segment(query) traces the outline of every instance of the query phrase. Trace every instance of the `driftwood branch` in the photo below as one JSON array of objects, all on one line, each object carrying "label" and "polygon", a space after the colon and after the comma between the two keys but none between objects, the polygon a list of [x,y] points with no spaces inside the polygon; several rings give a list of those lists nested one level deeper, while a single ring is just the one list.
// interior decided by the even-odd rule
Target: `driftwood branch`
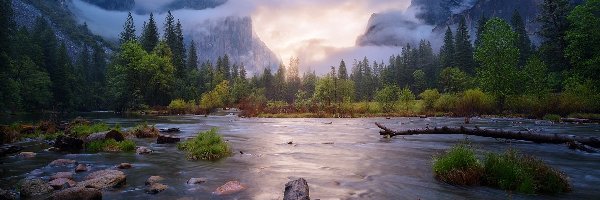
[{"label": "driftwood branch", "polygon": [[600,139],[596,137],[588,137],[571,135],[561,134],[549,134],[526,132],[519,131],[517,132],[498,130],[490,130],[477,128],[466,128],[462,126],[455,128],[448,127],[420,129],[401,131],[394,131],[376,122],[375,125],[382,129],[379,134],[390,137],[401,135],[435,134],[461,134],[495,138],[522,140],[529,141],[537,143],[566,144],[573,149],[577,149],[588,152],[596,152],[595,148],[600,148]]}]

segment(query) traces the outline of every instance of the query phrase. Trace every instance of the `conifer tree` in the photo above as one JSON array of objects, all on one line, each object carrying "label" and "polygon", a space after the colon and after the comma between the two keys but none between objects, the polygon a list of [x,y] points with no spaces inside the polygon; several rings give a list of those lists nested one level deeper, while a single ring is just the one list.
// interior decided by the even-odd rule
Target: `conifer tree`
[{"label": "conifer tree", "polygon": [[454,43],[452,31],[451,31],[450,27],[447,27],[447,30],[445,34],[443,46],[441,47],[439,55],[441,60],[442,68],[452,67],[454,66],[454,62],[453,58],[455,53]]},{"label": "conifer tree", "polygon": [[129,41],[135,41],[136,39],[135,27],[132,15],[131,16],[131,12],[129,12],[125,23],[123,27],[123,31],[120,34],[120,42],[121,44],[125,43]]},{"label": "conifer tree", "polygon": [[474,69],[473,52],[473,48],[471,44],[470,39],[469,32],[467,28],[465,18],[461,17],[456,33],[455,38],[455,52],[454,56],[455,66],[468,74],[473,75],[475,71]]},{"label": "conifer tree", "polygon": [[195,43],[192,39],[189,49],[187,59],[187,69],[197,69],[198,67],[198,62],[197,51],[195,45]]},{"label": "conifer tree", "polygon": [[519,49],[519,62],[518,66],[521,67],[525,65],[531,54],[531,42],[525,28],[525,24],[518,10],[515,9],[515,10],[512,17],[511,22],[513,30],[517,35],[517,46]]},{"label": "conifer tree", "polygon": [[349,79],[348,78],[347,68],[344,60],[341,60],[338,70],[339,79],[345,80]]},{"label": "conifer tree", "polygon": [[560,72],[566,69],[569,69],[570,64],[565,57],[564,53],[567,45],[566,39],[565,38],[566,32],[569,28],[569,21],[566,19],[571,9],[568,0],[544,0],[541,7],[541,11],[538,17],[538,20],[541,24],[541,29],[539,34],[544,40],[540,48],[540,49],[544,62],[549,65],[550,71],[556,72]]},{"label": "conifer tree", "polygon": [[144,25],[142,34],[140,38],[140,42],[145,51],[149,53],[155,48],[159,41],[159,35],[156,23],[154,20],[153,13],[150,13],[149,21],[146,23]]}]

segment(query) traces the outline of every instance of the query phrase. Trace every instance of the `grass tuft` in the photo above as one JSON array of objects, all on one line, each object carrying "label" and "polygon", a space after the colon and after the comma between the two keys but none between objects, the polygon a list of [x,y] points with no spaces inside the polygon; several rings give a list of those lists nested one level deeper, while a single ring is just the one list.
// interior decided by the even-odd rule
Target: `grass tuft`
[{"label": "grass tuft", "polygon": [[113,139],[110,139],[106,140],[99,140],[93,141],[87,144],[86,146],[86,150],[90,152],[96,153],[97,152],[131,152],[135,151],[135,149],[136,145],[134,141],[130,140],[126,140],[119,142]]},{"label": "grass tuft", "polygon": [[154,127],[154,125],[148,125],[147,122],[146,122],[139,124],[133,128],[131,128],[128,132],[129,134],[134,136],[138,138],[149,138],[158,137],[159,135],[159,130]]},{"label": "grass tuft", "polygon": [[217,132],[216,128],[211,129],[211,130],[199,133],[195,138],[177,144],[178,150],[186,151],[186,157],[191,160],[217,160],[230,155],[231,154],[231,150],[229,146],[222,138]]},{"label": "grass tuft", "polygon": [[479,185],[483,174],[483,167],[476,157],[472,148],[465,144],[460,144],[453,147],[446,153],[440,156],[434,157],[433,170],[439,180],[447,183],[461,185]]},{"label": "grass tuft", "polygon": [[107,124],[103,123],[94,123],[90,124],[84,123],[79,123],[69,129],[70,134],[77,137],[86,137],[93,133],[101,132],[110,130],[110,128]]},{"label": "grass tuft", "polygon": [[543,119],[546,120],[554,122],[560,122],[561,118],[561,116],[556,114],[547,114],[543,116]]}]

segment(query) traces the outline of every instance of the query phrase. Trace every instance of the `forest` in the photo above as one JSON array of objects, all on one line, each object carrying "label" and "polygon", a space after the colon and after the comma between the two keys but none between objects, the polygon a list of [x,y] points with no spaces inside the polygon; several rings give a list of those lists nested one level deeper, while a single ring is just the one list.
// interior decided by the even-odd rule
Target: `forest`
[{"label": "forest", "polygon": [[[439,52],[435,52],[430,42],[424,39],[417,44],[407,44],[398,55],[392,56],[385,62],[363,58],[350,61],[341,60],[339,66],[332,66],[328,74],[319,77],[315,72],[299,73],[300,60],[294,57],[273,71],[268,67],[260,73],[249,75],[241,63],[232,63],[227,54],[214,61],[198,61],[194,40],[186,44],[181,23],[169,11],[163,29],[159,31],[152,13],[138,34],[131,14],[125,19],[118,46],[114,51],[104,48],[96,42],[91,42],[74,58],[69,56],[64,43],[60,43],[47,20],[42,17],[37,19],[34,27],[16,27],[9,0],[2,0],[0,26],[7,27],[0,30],[0,100],[2,111],[6,113],[33,112],[66,112],[104,110],[127,112],[161,110],[171,113],[206,113],[216,108],[239,107],[245,116],[291,116],[330,117],[439,115],[470,116],[488,114],[514,115],[527,117],[562,116],[579,113],[600,113],[600,17],[597,12],[600,8],[600,0],[590,0],[573,8],[567,0],[545,0],[541,6],[541,12],[537,19],[542,28],[536,34],[544,40],[538,47],[531,42],[520,13],[515,11],[511,20],[483,17],[477,22],[476,35],[471,37],[465,18],[460,19],[456,30],[448,26]],[[91,35],[85,24],[81,29]]]}]

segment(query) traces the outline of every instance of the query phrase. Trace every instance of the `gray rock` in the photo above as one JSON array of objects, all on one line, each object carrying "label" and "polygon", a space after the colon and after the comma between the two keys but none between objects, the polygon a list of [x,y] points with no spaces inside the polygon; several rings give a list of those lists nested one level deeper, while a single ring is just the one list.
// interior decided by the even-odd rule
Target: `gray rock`
[{"label": "gray rock", "polygon": [[78,166],[77,164],[77,168],[76,166],[75,172],[83,172],[88,170],[87,166],[84,164],[79,164]]},{"label": "gray rock", "polygon": [[100,190],[92,188],[78,187],[72,187],[74,188],[69,188],[64,190],[58,191],[51,196],[51,199],[56,200],[101,200],[102,198],[102,194]]},{"label": "gray rock", "polygon": [[22,182],[20,189],[20,194],[21,198],[28,199],[42,199],[46,196],[52,193],[54,190],[50,185],[43,180],[41,179],[27,179]]},{"label": "gray rock", "polygon": [[136,148],[136,153],[139,154],[148,154],[152,153],[152,149],[151,151],[149,148],[142,146]]},{"label": "gray rock", "polygon": [[123,141],[125,138],[124,134],[116,130],[109,130],[111,131],[107,131],[90,134],[85,140],[85,142],[89,143],[89,142],[98,140],[102,140],[113,139],[116,141]]},{"label": "gray rock", "polygon": [[64,178],[58,178],[49,182],[49,185],[55,189],[56,190],[60,190],[73,187],[77,184],[76,182],[70,179]]},{"label": "gray rock", "polygon": [[132,168],[132,165],[129,163],[122,163],[118,165],[117,168],[122,169],[128,169]]},{"label": "gray rock", "polygon": [[58,159],[53,161],[48,165],[53,166],[64,166],[73,164],[77,164],[78,163],[74,160],[66,159]]},{"label": "gray rock", "polygon": [[200,184],[205,182],[208,180],[205,178],[190,178],[187,182],[187,184]]},{"label": "gray rock", "polygon": [[73,179],[73,173],[71,172],[58,172],[56,173],[50,177],[50,180],[58,179],[60,178]]},{"label": "gray rock", "polygon": [[159,176],[151,176],[146,180],[145,185],[150,185],[154,183],[157,183],[164,180],[165,179]]},{"label": "gray rock", "polygon": [[24,158],[32,158],[36,156],[36,153],[32,152],[20,152],[18,155],[19,157]]},{"label": "gray rock", "polygon": [[152,183],[146,187],[145,192],[149,194],[156,194],[165,190],[169,187],[168,186],[160,183]]},{"label": "gray rock", "polygon": [[157,144],[165,144],[176,143],[180,141],[181,139],[179,138],[167,135],[160,135],[157,139]]},{"label": "gray rock", "polygon": [[84,187],[100,189],[104,189],[117,188],[123,186],[126,182],[126,176],[123,172],[116,170],[102,170],[91,173],[87,176],[84,181],[77,183],[76,187]]},{"label": "gray rock", "polygon": [[240,181],[230,181],[217,188],[213,193],[217,195],[226,195],[236,193],[245,190],[247,187],[239,182]]},{"label": "gray rock", "polygon": [[287,200],[310,200],[309,193],[309,188],[307,183],[305,179],[301,178],[299,178],[299,179],[291,181],[285,184],[284,198],[282,199]]},{"label": "gray rock", "polygon": [[0,189],[0,199],[7,200],[13,200],[17,199],[17,195],[12,192],[8,190],[6,190]]}]

